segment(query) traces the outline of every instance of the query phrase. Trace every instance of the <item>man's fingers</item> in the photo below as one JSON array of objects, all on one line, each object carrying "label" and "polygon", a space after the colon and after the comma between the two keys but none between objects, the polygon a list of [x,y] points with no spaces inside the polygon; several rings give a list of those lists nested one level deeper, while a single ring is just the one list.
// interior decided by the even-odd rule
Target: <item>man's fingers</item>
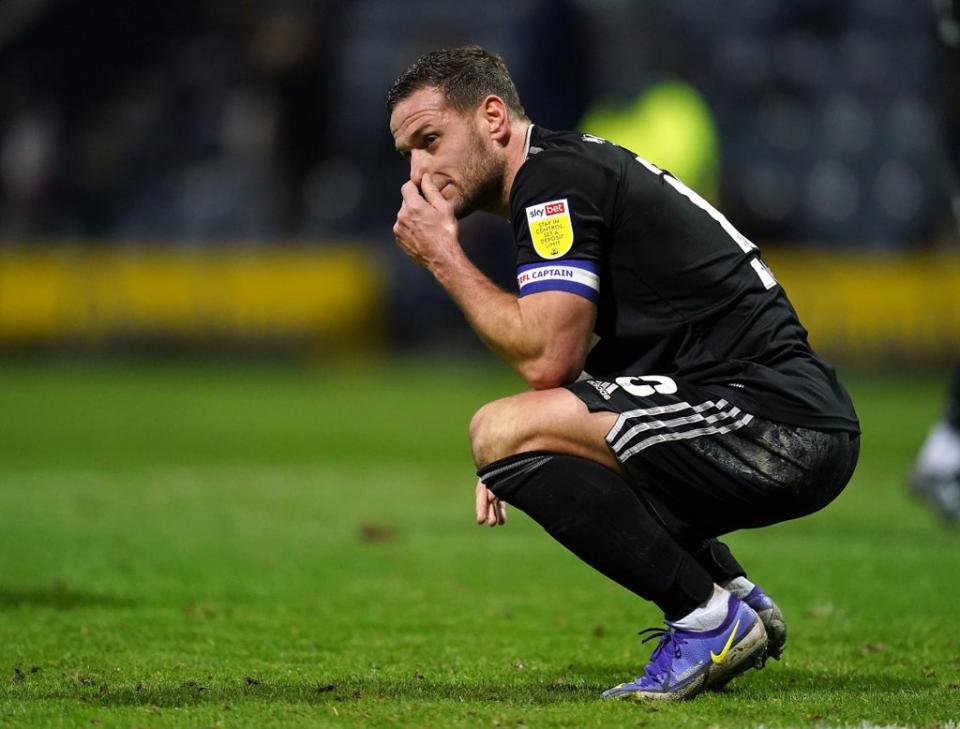
[{"label": "man's fingers", "polygon": [[491,515],[495,523],[491,523],[491,526],[504,524],[506,519],[506,514],[504,505],[498,498],[494,498],[490,504]]},{"label": "man's fingers", "polygon": [[505,505],[483,484],[482,480],[478,480],[476,488],[476,523],[479,525],[486,524],[491,527],[499,525],[505,524],[506,520],[506,512]]},{"label": "man's fingers", "polygon": [[423,196],[430,205],[436,208],[440,209],[447,207],[448,203],[442,195],[434,183],[430,174],[424,174],[421,180],[421,191]]},{"label": "man's fingers", "polygon": [[476,521],[478,525],[484,524],[487,519],[489,508],[489,500],[487,495],[488,491],[482,481],[478,480],[476,488]]},{"label": "man's fingers", "polygon": [[489,504],[488,511],[486,521],[487,525],[494,528],[497,524],[497,517],[494,504],[492,502]]},{"label": "man's fingers", "polygon": [[422,202],[424,199],[419,188],[409,179],[401,188],[401,194],[405,205],[410,206],[415,206],[418,202]]},{"label": "man's fingers", "polygon": [[488,526],[492,527],[497,525],[496,498],[492,492],[484,486],[486,492],[487,504],[486,522]]}]

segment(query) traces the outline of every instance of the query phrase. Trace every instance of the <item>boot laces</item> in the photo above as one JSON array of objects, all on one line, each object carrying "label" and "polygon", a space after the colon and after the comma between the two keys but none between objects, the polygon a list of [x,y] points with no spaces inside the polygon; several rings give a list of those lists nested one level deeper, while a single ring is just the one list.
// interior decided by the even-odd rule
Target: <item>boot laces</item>
[{"label": "boot laces", "polygon": [[644,636],[641,641],[645,643],[655,639],[660,639],[656,647],[655,647],[645,668],[644,676],[635,679],[639,682],[646,678],[658,683],[662,683],[671,670],[674,659],[680,659],[682,655],[681,646],[687,641],[671,627],[665,628],[652,627],[641,631],[637,635]]}]

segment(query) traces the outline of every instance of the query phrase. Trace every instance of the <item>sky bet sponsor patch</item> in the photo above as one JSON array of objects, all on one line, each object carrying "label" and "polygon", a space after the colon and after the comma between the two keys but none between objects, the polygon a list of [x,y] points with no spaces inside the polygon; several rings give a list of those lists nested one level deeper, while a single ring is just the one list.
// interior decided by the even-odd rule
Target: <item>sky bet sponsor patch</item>
[{"label": "sky bet sponsor patch", "polygon": [[573,244],[574,237],[569,207],[567,199],[561,199],[527,207],[526,212],[530,234],[535,250],[540,257],[547,259],[554,259],[562,256],[570,250]]},{"label": "sky bet sponsor patch", "polygon": [[593,301],[597,300],[599,293],[599,284],[598,267],[595,262],[583,260],[565,260],[557,264],[545,263],[533,263],[519,266],[517,272],[519,295],[523,296],[544,291],[563,291],[576,294]]}]

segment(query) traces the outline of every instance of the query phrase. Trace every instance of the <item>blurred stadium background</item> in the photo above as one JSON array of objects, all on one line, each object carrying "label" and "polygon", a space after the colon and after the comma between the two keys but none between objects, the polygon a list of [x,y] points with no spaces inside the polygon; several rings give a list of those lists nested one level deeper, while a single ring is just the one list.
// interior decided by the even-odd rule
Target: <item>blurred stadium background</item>
[{"label": "blurred stadium background", "polygon": [[[951,148],[943,130],[960,117],[959,73],[942,40],[960,40],[960,29],[935,14],[951,0],[296,0],[246,1],[0,0],[0,624],[0,724],[18,726],[650,726],[953,726],[960,715],[960,645],[956,632],[960,538],[908,497],[903,478],[943,404],[947,368],[960,360],[960,247],[951,207]],[[598,691],[635,668],[642,649],[632,634],[661,616],[576,561],[518,513],[507,530],[475,530],[467,421],[480,404],[522,387],[482,346],[433,280],[396,250],[391,230],[407,171],[389,136],[383,96],[397,74],[428,48],[477,42],[505,55],[531,118],[550,129],[577,127],[622,143],[670,170],[711,200],[764,252],[823,354],[841,369],[864,424],[864,452],[854,482],[830,508],[811,518],[733,536],[734,546],[788,613],[793,642],[783,663],[689,706],[647,710],[595,701]],[[515,286],[509,226],[479,214],[461,223],[463,244],[481,267],[506,288]]]},{"label": "blurred stadium background", "polygon": [[[950,207],[949,152],[941,118],[959,103],[945,82],[952,70],[937,37],[958,29],[939,27],[931,3],[893,0],[737,0],[732,2],[591,0],[416,0],[281,0],[243,3],[197,0],[132,5],[120,0],[9,0],[0,5],[0,349],[4,354],[100,352],[228,352],[232,354],[387,354],[401,349],[479,353],[481,348],[434,282],[397,253],[390,233],[406,168],[392,148],[382,99],[398,72],[428,48],[476,41],[506,56],[532,119],[550,128],[580,127],[622,143],[674,172],[710,198],[764,251],[811,331],[813,344],[837,363],[939,365],[957,358],[960,339],[960,268]],[[506,287],[512,286],[512,252],[506,224],[476,215],[462,225],[465,245],[485,270]]]}]

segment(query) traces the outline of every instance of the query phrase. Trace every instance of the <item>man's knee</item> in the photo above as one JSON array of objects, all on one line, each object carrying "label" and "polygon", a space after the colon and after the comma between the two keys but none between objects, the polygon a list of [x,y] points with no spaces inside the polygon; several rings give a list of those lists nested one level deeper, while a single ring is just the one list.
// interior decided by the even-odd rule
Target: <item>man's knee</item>
[{"label": "man's knee", "polygon": [[478,410],[471,420],[469,432],[474,461],[479,469],[497,460],[513,455],[520,441],[518,430],[519,425],[517,418],[507,414],[512,409],[501,399],[485,405]]},{"label": "man's knee", "polygon": [[610,412],[590,413],[585,406],[575,395],[564,389],[524,393],[494,401],[482,407],[474,416],[470,425],[470,438],[475,462],[480,469],[495,461],[523,452],[541,450],[588,458],[616,470],[618,466],[605,442],[605,436],[618,415]]}]

